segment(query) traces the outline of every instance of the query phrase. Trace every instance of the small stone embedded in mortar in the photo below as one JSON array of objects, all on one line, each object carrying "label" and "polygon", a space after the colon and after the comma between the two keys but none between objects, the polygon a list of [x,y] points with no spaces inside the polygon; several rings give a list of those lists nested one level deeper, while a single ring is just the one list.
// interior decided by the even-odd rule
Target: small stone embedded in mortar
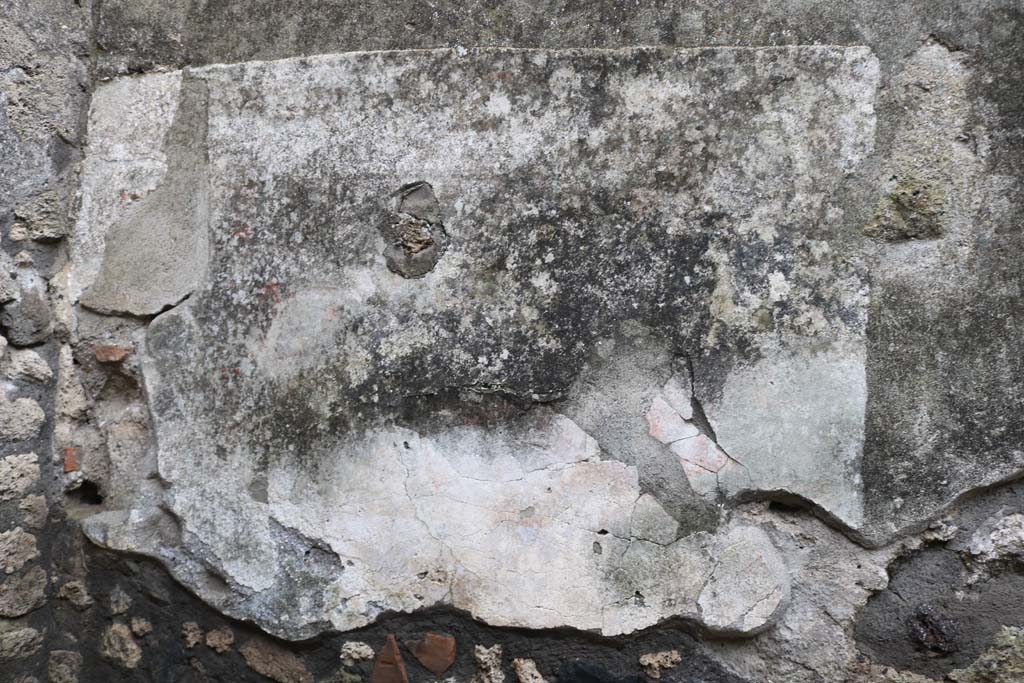
[{"label": "small stone embedded in mortar", "polygon": [[939,611],[928,605],[921,605],[907,621],[907,625],[911,639],[920,647],[936,655],[942,655],[954,652],[959,649],[958,642],[961,636],[960,630],[956,622],[941,615]]},{"label": "small stone embedded in mortar", "polygon": [[899,180],[894,176],[891,181],[895,186],[880,200],[872,220],[863,228],[863,234],[869,237],[891,242],[925,239],[934,239],[943,236],[943,218],[945,211],[945,199],[939,190],[924,183],[912,180]]},{"label": "small stone embedded in mortar", "polygon": [[447,235],[440,219],[440,208],[432,187],[424,180],[403,185],[393,196],[394,204],[389,216],[380,224],[379,229],[386,242],[384,254],[389,270],[405,278],[415,278],[423,276],[432,270],[443,254],[447,245]]}]

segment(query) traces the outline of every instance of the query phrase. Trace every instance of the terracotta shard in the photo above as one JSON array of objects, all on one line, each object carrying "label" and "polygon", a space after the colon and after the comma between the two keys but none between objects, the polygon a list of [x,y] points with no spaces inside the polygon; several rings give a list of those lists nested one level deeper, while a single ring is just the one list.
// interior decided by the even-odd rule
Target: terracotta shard
[{"label": "terracotta shard", "polygon": [[429,632],[422,639],[405,642],[409,650],[424,667],[434,673],[440,675],[449,669],[455,661],[456,649],[456,641],[454,637],[446,635]]},{"label": "terracotta shard", "polygon": [[79,464],[77,454],[77,449],[73,447],[66,447],[64,451],[63,471],[66,473],[74,472],[79,470]]},{"label": "terracotta shard", "polygon": [[100,345],[95,347],[94,351],[97,361],[101,363],[118,363],[122,361],[130,355],[131,349],[123,346],[113,345]]},{"label": "terracotta shard", "polygon": [[370,683],[408,683],[408,676],[394,635],[389,634],[386,642],[379,652],[370,679]]}]

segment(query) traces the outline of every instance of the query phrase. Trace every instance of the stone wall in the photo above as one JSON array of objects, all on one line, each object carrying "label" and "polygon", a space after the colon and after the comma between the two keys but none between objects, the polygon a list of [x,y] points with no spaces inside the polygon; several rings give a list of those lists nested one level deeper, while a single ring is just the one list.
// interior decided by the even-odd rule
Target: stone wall
[{"label": "stone wall", "polygon": [[0,589],[0,683],[131,681],[417,682],[817,681],[1016,681],[1024,673],[1024,393],[1024,7],[1018,0],[882,2],[480,2],[212,0],[5,0],[0,12]]}]

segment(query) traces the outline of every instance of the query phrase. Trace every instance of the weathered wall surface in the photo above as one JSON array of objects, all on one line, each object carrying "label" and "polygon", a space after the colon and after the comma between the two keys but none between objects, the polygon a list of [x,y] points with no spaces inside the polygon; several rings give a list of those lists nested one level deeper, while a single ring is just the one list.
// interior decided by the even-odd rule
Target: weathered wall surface
[{"label": "weathered wall surface", "polygon": [[692,3],[194,2],[9,0],[0,11],[0,334],[0,681],[464,681],[936,681],[1014,681],[1024,671],[1024,487],[1022,264],[1024,211],[1024,6],[1019,2]]}]

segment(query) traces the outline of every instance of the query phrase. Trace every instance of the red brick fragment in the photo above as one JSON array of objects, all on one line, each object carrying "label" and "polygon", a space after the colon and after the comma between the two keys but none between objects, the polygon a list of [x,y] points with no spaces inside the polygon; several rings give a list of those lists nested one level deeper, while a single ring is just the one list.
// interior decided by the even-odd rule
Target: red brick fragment
[{"label": "red brick fragment", "polygon": [[69,473],[77,471],[81,468],[80,467],[77,455],[77,448],[73,447],[65,447],[64,452],[63,469],[65,473]]},{"label": "red brick fragment", "polygon": [[94,350],[95,356],[98,362],[103,363],[118,363],[123,361],[132,352],[132,348],[116,345],[97,345]]},{"label": "red brick fragment", "polygon": [[370,683],[408,683],[408,676],[394,635],[389,634],[386,642],[379,652],[370,679]]},{"label": "red brick fragment", "polygon": [[456,639],[450,636],[436,633],[428,632],[420,639],[406,642],[407,648],[425,668],[438,675],[442,674],[453,665],[456,655]]}]

